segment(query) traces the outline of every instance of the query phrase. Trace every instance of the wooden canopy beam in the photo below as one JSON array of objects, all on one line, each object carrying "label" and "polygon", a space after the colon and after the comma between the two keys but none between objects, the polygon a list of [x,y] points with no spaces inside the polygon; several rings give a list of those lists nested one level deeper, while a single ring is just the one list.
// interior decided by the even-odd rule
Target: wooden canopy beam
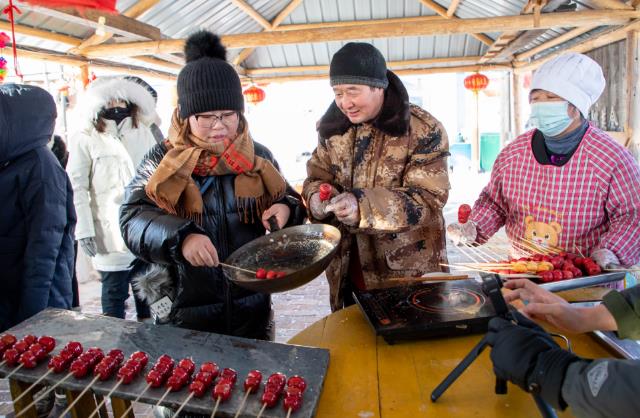
[{"label": "wooden canopy beam", "polygon": [[271,24],[259,13],[243,0],[231,0],[231,4],[232,3],[241,10],[248,15],[259,24],[266,30],[272,30]]},{"label": "wooden canopy beam", "polygon": [[[264,29],[267,31],[273,30],[279,26],[282,21],[303,1],[301,0],[292,0],[274,19],[270,24],[270,29]],[[234,65],[238,66],[247,58],[251,55],[256,48],[244,48],[236,57],[233,62]]]},{"label": "wooden canopy beam", "polygon": [[624,144],[628,147],[632,145],[637,150],[640,145],[640,120],[637,116],[640,112],[640,51],[640,38],[638,30],[632,30],[627,33],[627,83],[626,87],[627,99],[626,107],[627,113],[625,124],[625,131],[628,135]]},{"label": "wooden canopy beam", "polygon": [[[481,56],[463,56],[461,57],[434,58],[398,61],[391,61],[387,62],[387,67],[391,69],[397,69],[401,67],[408,67],[427,66],[456,63],[470,63],[477,64]],[[279,67],[247,69],[246,76],[253,76],[269,74],[295,73],[302,72],[323,72],[328,73],[329,69],[329,65],[316,65],[312,66],[301,66]]]},{"label": "wooden canopy beam", "polygon": [[131,18],[138,19],[142,15],[155,6],[161,0],[138,0],[135,4],[122,13],[124,15]]},{"label": "wooden canopy beam", "polygon": [[[136,19],[158,3],[160,0],[141,0],[123,12],[123,15],[131,18]],[[105,42],[113,37],[113,33],[108,32],[103,35],[94,34],[85,40],[76,48],[69,52],[77,53],[81,53],[82,50],[90,46],[97,45]]]},{"label": "wooden canopy beam", "polygon": [[345,21],[338,21],[300,24],[291,24],[278,26],[274,31],[287,31],[300,30],[321,29],[334,28],[357,27],[381,24],[392,24],[397,23],[401,24],[410,23],[420,24],[443,20],[444,19],[440,16],[431,15],[433,16],[419,16],[398,18],[380,19],[365,20]]},{"label": "wooden canopy beam", "polygon": [[[448,10],[439,4],[432,0],[419,0],[424,6],[432,10],[441,16],[447,19],[460,19],[453,14],[449,15]],[[479,33],[471,33],[468,35],[472,36],[481,42],[487,45],[491,45],[493,43],[493,39],[483,34]]]},{"label": "wooden canopy beam", "polygon": [[635,20],[619,29],[615,29],[591,38],[569,48],[563,49],[547,55],[542,58],[527,64],[515,62],[514,65],[514,70],[518,73],[523,73],[534,70],[546,62],[564,53],[569,52],[585,53],[592,50],[627,38],[627,32],[634,30],[640,30],[640,20]]},{"label": "wooden canopy beam", "polygon": [[86,65],[97,67],[112,71],[125,71],[129,74],[139,75],[145,77],[151,77],[173,81],[177,78],[175,74],[158,71],[136,66],[127,65],[101,60],[92,60],[82,57],[72,55],[68,55],[37,48],[30,48],[18,47],[19,55],[24,58],[44,61],[79,67]]},{"label": "wooden canopy beam", "polygon": [[596,26],[585,26],[587,27],[576,28],[567,32],[540,45],[520,54],[515,55],[514,58],[517,61],[523,61],[545,50],[556,46],[564,43],[575,38],[598,27]]},{"label": "wooden canopy beam", "polygon": [[[81,45],[79,44],[83,41],[77,38],[62,34],[39,29],[21,24],[15,23],[15,31],[20,34],[34,37],[51,41],[58,42],[74,46]],[[0,30],[11,31],[11,24],[6,21],[0,20]]]},{"label": "wooden canopy beam", "polygon": [[167,68],[173,70],[177,72],[182,69],[183,65],[178,63],[166,61],[166,60],[153,57],[149,56],[135,56],[130,58],[153,65]]},{"label": "wooden canopy beam", "polygon": [[[290,31],[282,32],[277,31],[227,35],[222,37],[223,44],[228,48],[240,48],[287,44],[323,42],[360,39],[417,36],[441,34],[470,33],[480,33],[490,31],[511,31],[532,29],[534,25],[533,15],[518,15],[468,19],[439,19],[419,25],[411,23],[378,24],[353,27]],[[571,26],[577,27],[599,25],[618,25],[626,23],[630,19],[640,18],[640,11],[610,11],[591,10],[585,11],[541,14],[539,28],[549,28],[566,27],[569,21]],[[124,43],[94,46],[86,49],[85,54],[90,57],[99,57],[145,55],[152,55],[158,53],[172,53],[181,51],[184,44],[183,38],[157,41]]]},{"label": "wooden canopy beam", "polygon": [[452,0],[447,10],[446,14],[449,18],[450,17],[454,16],[457,9],[461,1],[462,0]]},{"label": "wooden canopy beam", "polygon": [[[544,33],[547,29],[536,29],[522,32],[504,32],[499,38],[500,41],[507,40],[507,42],[495,43],[490,48],[481,62],[487,62],[493,60],[510,60],[511,55],[517,50],[525,46],[537,38]],[[555,11],[561,6],[565,4],[567,0],[529,0],[520,14],[539,13],[534,17],[534,21],[538,20],[541,13],[550,13]]]},{"label": "wooden canopy beam", "polygon": [[[513,68],[509,65],[467,65],[465,66],[457,66],[415,69],[400,69],[393,72],[398,75],[420,75],[446,73],[458,73],[482,71],[509,71]],[[261,83],[284,82],[298,81],[319,80],[328,78],[328,73],[318,74],[296,75],[273,77],[240,77],[245,82],[257,82]]]},{"label": "wooden canopy beam", "polygon": [[132,18],[122,15],[104,13],[91,9],[84,10],[80,12],[74,9],[51,9],[43,7],[32,6],[26,3],[21,3],[20,7],[38,14],[47,16],[90,27],[97,29],[100,25],[99,20],[102,16],[105,20],[104,29],[108,32],[129,38],[147,40],[145,39],[157,40],[161,39],[161,34],[159,29],[155,27],[136,20]]}]

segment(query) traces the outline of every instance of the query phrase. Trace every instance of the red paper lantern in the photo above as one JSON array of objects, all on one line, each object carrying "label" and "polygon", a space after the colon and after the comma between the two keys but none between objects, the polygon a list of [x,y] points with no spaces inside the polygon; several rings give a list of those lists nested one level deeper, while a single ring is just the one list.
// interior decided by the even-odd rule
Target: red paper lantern
[{"label": "red paper lantern", "polygon": [[489,81],[488,77],[480,73],[477,72],[468,76],[464,80],[464,85],[466,89],[471,90],[476,94],[480,91],[485,89],[489,85]]},{"label": "red paper lantern", "polygon": [[263,101],[265,98],[265,91],[262,89],[254,85],[252,85],[244,91],[243,94],[247,102],[251,104],[256,104]]}]

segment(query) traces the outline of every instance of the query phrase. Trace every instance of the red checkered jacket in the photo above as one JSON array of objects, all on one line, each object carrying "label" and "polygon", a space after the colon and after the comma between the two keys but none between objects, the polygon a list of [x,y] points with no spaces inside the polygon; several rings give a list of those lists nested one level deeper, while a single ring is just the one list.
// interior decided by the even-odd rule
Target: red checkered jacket
[{"label": "red checkered jacket", "polygon": [[535,158],[531,146],[534,130],[521,135],[501,152],[495,162],[489,183],[484,189],[473,207],[471,219],[477,225],[479,242],[486,242],[500,227],[505,226],[508,237],[513,241],[523,237],[544,245],[552,245],[574,252],[591,253],[594,249],[603,248],[611,250],[625,267],[640,262],[640,168],[628,151],[600,129],[590,125],[578,148],[568,162],[564,166],[542,165]]}]

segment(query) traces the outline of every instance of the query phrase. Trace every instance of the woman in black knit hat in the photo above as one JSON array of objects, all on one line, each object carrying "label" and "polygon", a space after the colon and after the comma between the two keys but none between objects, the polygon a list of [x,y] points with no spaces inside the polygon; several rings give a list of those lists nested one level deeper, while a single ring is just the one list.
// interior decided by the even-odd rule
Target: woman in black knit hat
[{"label": "woman in black knit hat", "polygon": [[[277,163],[267,148],[252,140],[243,112],[244,104],[240,80],[233,67],[226,62],[226,51],[219,38],[210,32],[200,31],[189,37],[185,45],[186,65],[178,76],[178,105],[173,114],[168,139],[154,148],[138,168],[136,177],[128,187],[120,218],[122,233],[129,248],[138,257],[152,265],[135,279],[135,284],[152,308],[157,323],[168,323],[184,328],[266,340],[273,339],[271,303],[269,295],[255,293],[236,287],[224,278],[218,263],[244,244],[264,234],[268,226],[267,219],[274,214],[280,227],[303,223],[305,211],[300,198],[280,174]],[[160,301],[171,309],[159,309]]]}]

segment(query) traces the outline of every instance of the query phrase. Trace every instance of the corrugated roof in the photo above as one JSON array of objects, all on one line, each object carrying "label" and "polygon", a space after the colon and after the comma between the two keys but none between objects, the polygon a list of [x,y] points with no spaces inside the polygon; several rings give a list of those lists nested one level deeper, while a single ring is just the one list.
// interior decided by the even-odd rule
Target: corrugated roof
[{"label": "corrugated roof", "polygon": [[[141,15],[137,20],[159,28],[165,38],[184,38],[197,29],[207,29],[219,34],[233,34],[261,32],[265,29],[242,10],[228,0],[160,0],[155,6]],[[282,23],[282,25],[424,16],[434,16],[435,12],[417,0],[304,0]],[[472,36],[464,34],[453,34],[381,39],[361,39],[378,47],[388,61],[397,61],[449,57],[479,56],[484,54],[489,47]],[[243,66],[249,69],[279,67],[327,65],[333,55],[345,42],[324,42],[320,40],[314,43],[259,47],[244,61]],[[463,19],[520,14],[527,0],[462,0],[456,11],[456,16]],[[17,23],[45,30],[58,32],[83,40],[95,33],[92,28],[39,14],[35,11],[26,11],[17,17]],[[269,22],[273,20],[289,4],[290,0],[244,0]],[[22,44],[62,52],[71,49],[69,45],[27,36],[18,36],[17,41]],[[553,29],[546,32],[517,52],[522,52],[565,33],[567,29]],[[138,0],[118,0],[117,9],[122,12],[134,5]],[[117,59],[122,63],[141,64],[133,59]],[[241,51],[237,49],[228,51],[230,60]],[[443,0],[438,3],[444,8],[448,8],[451,0]],[[127,42],[127,38],[119,37],[109,42]],[[494,40],[500,33],[487,33]],[[7,0],[0,3],[6,5]],[[579,40],[589,35],[583,35]]]}]

